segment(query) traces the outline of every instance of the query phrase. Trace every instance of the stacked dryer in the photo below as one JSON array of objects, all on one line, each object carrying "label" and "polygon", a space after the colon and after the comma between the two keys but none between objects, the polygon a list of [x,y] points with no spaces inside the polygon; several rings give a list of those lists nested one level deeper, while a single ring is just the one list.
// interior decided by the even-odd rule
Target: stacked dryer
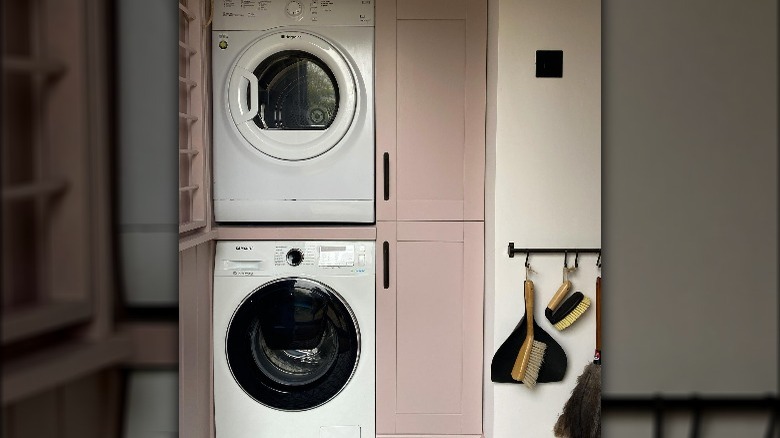
[{"label": "stacked dryer", "polygon": [[215,219],[220,222],[374,223],[374,135],[373,96],[374,6],[372,0],[216,0],[214,12],[212,43],[213,83],[213,181]]},{"label": "stacked dryer", "polygon": [[[215,221],[222,223],[267,224],[312,223],[373,223],[375,219],[373,82],[374,0],[214,0],[212,42],[213,88],[213,184]],[[375,438],[375,300],[374,241],[285,241],[221,241],[217,243],[214,280],[213,315],[214,407],[216,438]]]}]

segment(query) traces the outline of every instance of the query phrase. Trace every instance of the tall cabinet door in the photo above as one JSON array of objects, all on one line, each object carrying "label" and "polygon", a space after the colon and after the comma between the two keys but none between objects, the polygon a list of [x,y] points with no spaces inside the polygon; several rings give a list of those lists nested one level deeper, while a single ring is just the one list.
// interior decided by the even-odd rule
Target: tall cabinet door
[{"label": "tall cabinet door", "polygon": [[377,219],[406,221],[425,220],[455,221],[484,219],[484,194],[487,4],[486,0],[378,0],[376,4],[376,104],[377,130]]},{"label": "tall cabinet door", "polygon": [[377,277],[377,435],[412,434],[416,436],[439,435],[478,435],[482,433],[482,344],[483,310],[483,255],[484,227],[482,222],[394,222],[377,224],[377,260],[380,264]]}]

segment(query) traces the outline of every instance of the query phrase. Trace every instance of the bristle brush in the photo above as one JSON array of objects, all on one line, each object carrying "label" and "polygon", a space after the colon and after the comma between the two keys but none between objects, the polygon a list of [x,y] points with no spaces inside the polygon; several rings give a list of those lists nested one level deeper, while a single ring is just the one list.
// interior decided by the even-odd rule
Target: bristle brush
[{"label": "bristle brush", "polygon": [[565,300],[562,300],[571,289],[572,285],[567,276],[568,268],[564,266],[564,281],[550,301],[545,311],[545,316],[553,325],[557,330],[564,330],[574,323],[590,306],[591,300],[578,291],[573,294]]},{"label": "bristle brush", "polygon": [[523,382],[527,387],[532,388],[536,385],[537,378],[543,362],[547,344],[534,339],[533,309],[534,297],[533,281],[527,280],[524,283],[524,290],[526,313],[526,336],[516,358],[515,363],[511,371],[511,375],[514,380]]}]

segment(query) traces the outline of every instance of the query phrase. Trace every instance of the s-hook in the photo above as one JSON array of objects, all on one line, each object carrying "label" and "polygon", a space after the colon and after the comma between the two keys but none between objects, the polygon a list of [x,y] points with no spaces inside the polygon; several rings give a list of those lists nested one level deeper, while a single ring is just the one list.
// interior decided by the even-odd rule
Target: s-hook
[{"label": "s-hook", "polygon": [[531,253],[526,253],[525,267],[526,273],[526,281],[528,281],[529,274],[536,272],[531,268],[529,260],[530,254]]}]

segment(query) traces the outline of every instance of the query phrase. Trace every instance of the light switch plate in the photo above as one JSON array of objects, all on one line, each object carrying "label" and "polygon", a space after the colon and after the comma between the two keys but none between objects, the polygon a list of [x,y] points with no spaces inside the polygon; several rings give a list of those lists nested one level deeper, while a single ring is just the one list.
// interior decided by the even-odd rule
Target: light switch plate
[{"label": "light switch plate", "polygon": [[563,50],[536,50],[536,77],[545,78],[562,78]]}]

